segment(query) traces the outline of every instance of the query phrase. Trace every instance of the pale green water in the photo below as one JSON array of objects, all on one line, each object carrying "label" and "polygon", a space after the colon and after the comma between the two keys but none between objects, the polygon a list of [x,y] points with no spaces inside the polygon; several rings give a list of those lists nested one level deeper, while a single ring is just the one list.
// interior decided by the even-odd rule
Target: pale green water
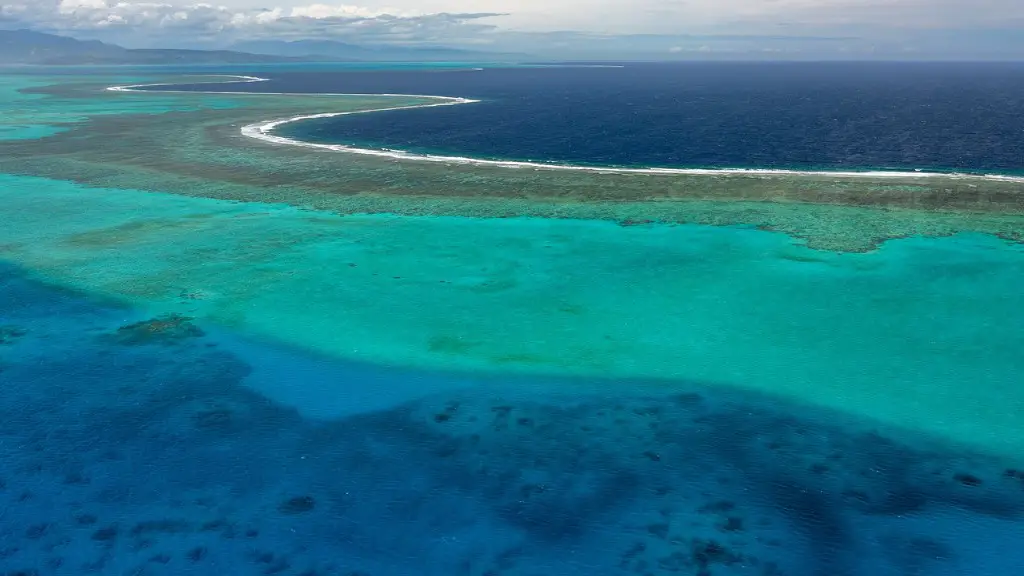
[{"label": "pale green water", "polygon": [[175,311],[329,355],[395,365],[462,370],[639,377],[709,381],[767,391],[1010,453],[1024,448],[1021,430],[1024,332],[1024,248],[987,236],[896,240],[869,254],[837,254],[806,249],[782,233],[688,225],[633,227],[586,221],[329,215],[274,205],[238,204],[133,191],[91,189],[40,179],[1,177],[0,198],[8,214],[0,239],[8,258],[76,287],[122,297],[160,312]]}]

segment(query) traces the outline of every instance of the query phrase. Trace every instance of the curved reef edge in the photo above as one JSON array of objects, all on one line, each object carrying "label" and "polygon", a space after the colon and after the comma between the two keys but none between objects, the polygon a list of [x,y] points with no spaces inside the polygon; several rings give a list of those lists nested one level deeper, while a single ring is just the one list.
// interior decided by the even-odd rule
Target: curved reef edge
[{"label": "curved reef edge", "polygon": [[[450,103],[456,100],[408,96],[273,95],[269,93],[200,91],[209,76],[151,76],[125,81],[123,77],[10,77],[2,82],[16,95],[5,109],[5,123],[25,135],[0,141],[0,173],[75,182],[93,188],[143,190],[233,201],[285,204],[340,214],[384,214],[504,218],[522,216],[559,219],[615,221],[625,226],[688,224],[759,227],[803,240],[810,247],[838,252],[866,252],[891,238],[948,236],[964,232],[990,234],[1016,243],[1024,239],[1024,184],[981,178],[842,176],[838,175],[607,173],[413,161],[266,142],[240,134],[242,128],[310,114],[315,110],[354,111]],[[191,87],[180,91],[167,82]]]},{"label": "curved reef edge", "polygon": [[[354,111],[317,113],[259,122],[242,126],[241,133],[245,136],[273,143],[355,154],[388,158],[397,160],[498,167],[502,168],[588,172],[602,174],[635,174],[713,176],[826,176],[848,178],[889,179],[917,179],[946,178],[962,180],[979,180],[1024,183],[1024,177],[1000,174],[948,173],[915,170],[911,171],[849,170],[825,171],[780,169],[736,168],[693,168],[589,166],[538,162],[488,159],[449,155],[421,154],[401,150],[361,148],[356,146],[310,142],[274,134],[275,130],[285,125],[305,121],[379,112],[417,109],[478,103],[479,100],[448,96],[384,93],[370,94],[338,93],[317,95],[345,97],[362,96],[416,98],[428,99],[428,103],[377,108]],[[108,90],[121,92],[134,91],[168,92],[170,90],[147,90],[170,85],[158,83],[108,87]],[[223,76],[234,80],[226,82],[210,82],[210,84],[267,82],[271,79],[253,76]],[[281,96],[294,96],[299,94],[278,92],[265,94]],[[234,94],[234,92],[203,91],[209,94]]]}]

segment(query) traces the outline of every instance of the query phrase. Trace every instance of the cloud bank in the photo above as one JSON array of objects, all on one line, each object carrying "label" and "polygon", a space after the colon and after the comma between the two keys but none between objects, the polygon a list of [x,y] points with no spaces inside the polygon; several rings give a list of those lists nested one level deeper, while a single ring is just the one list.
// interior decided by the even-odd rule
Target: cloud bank
[{"label": "cloud bank", "polygon": [[[210,4],[189,0],[13,0],[0,4],[0,27],[20,27],[110,41],[133,47],[224,47],[240,40],[269,39],[330,39],[353,43],[474,47],[555,57],[605,59],[778,57],[804,59],[918,58],[947,59],[1024,59],[1024,2],[1017,0],[606,0],[388,0],[390,7],[372,4],[377,0],[357,0],[368,4],[333,4],[326,0],[211,0]],[[263,8],[261,1],[278,4]]]},{"label": "cloud bank", "polygon": [[481,12],[446,13],[419,13],[409,10],[382,10],[350,5],[313,4],[286,8],[233,8],[210,4],[180,4],[118,0],[24,0],[20,2],[0,5],[0,20],[10,27],[15,25],[41,30],[139,44],[170,41],[175,44],[200,43],[224,43],[233,39],[271,37],[284,39],[307,38],[355,38],[367,42],[432,42],[442,40],[458,41],[493,30],[493,25],[477,23],[481,19],[495,17],[502,14]]}]

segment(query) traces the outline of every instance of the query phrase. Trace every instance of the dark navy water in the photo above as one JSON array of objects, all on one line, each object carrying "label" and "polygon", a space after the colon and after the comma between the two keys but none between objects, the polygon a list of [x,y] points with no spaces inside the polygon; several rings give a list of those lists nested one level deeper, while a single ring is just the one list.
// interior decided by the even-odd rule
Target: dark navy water
[{"label": "dark navy water", "polygon": [[478,104],[446,108],[393,112],[311,121],[281,128],[281,134],[313,141],[487,158],[599,165],[682,167],[764,167],[814,169],[880,168],[1004,172],[1024,172],[1024,64],[801,63],[797,64],[686,63],[682,64],[627,64],[622,68],[501,68],[461,72],[420,70],[277,72],[268,75],[275,81],[249,88],[258,91],[401,93],[470,97],[484,100]]}]

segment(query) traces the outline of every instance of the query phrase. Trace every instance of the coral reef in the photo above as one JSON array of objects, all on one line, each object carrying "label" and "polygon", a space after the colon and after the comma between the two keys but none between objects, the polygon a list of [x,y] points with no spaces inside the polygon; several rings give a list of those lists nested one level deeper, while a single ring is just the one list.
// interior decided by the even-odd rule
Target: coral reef
[{"label": "coral reef", "polygon": [[191,322],[191,318],[176,314],[166,314],[155,318],[120,327],[116,333],[116,340],[123,344],[134,345],[140,345],[162,343],[173,343],[184,339],[200,337],[205,334],[200,328]]},{"label": "coral reef", "polygon": [[[23,122],[54,133],[45,138],[27,137],[1,142],[0,169],[5,173],[40,176],[98,186],[154,189],[186,195],[249,201],[279,202],[346,213],[395,213],[501,217],[530,215],[557,218],[599,218],[631,225],[666,222],[761,226],[807,239],[810,245],[827,249],[866,251],[891,238],[915,235],[940,236],[965,231],[993,233],[1019,243],[1024,222],[1019,182],[954,178],[849,178],[831,174],[798,176],[638,175],[538,170],[512,170],[444,163],[396,162],[387,158],[331,154],[295,147],[282,147],[239,138],[240,125],[320,112],[379,108],[423,102],[415,98],[336,98],[328,106],[321,97],[264,94],[257,98],[209,94],[110,93],[103,89],[124,78],[45,79],[8,74],[1,81],[17,97],[0,104],[6,118],[33,117]],[[63,122],[68,117],[88,118],[89,122]],[[163,107],[164,114],[145,113]]]},{"label": "coral reef", "polygon": [[9,344],[26,335],[28,333],[25,329],[15,326],[0,325],[0,345]]}]

